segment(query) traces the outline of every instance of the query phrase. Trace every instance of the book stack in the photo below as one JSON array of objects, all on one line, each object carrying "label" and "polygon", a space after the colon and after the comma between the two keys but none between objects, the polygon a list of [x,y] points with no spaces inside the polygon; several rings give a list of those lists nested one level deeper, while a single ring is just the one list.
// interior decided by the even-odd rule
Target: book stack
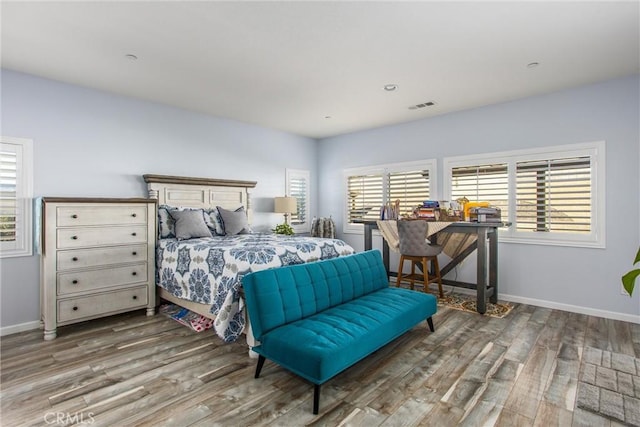
[{"label": "book stack", "polygon": [[415,210],[415,214],[417,218],[428,220],[434,220],[438,219],[439,215],[439,202],[437,201],[427,200],[423,202],[422,206],[420,206]]}]

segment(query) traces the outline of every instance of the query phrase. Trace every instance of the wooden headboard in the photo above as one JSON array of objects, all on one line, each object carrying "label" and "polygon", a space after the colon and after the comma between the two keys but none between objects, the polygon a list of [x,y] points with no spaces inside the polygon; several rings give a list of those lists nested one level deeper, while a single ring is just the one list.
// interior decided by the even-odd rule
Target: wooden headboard
[{"label": "wooden headboard", "polygon": [[213,208],[217,206],[232,210],[244,205],[247,212],[249,223],[251,223],[251,211],[250,190],[256,186],[256,181],[230,180],[162,175],[144,174],[143,178],[147,184],[149,198],[158,200],[158,203],[179,207]]}]

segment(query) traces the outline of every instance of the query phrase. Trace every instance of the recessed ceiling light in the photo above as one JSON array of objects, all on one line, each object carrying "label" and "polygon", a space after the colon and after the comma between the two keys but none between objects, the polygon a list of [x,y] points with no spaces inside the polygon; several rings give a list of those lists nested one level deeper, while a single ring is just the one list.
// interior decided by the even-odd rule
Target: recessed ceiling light
[{"label": "recessed ceiling light", "polygon": [[388,84],[383,87],[385,91],[389,91],[390,92],[395,91],[398,89],[398,85],[396,84]]},{"label": "recessed ceiling light", "polygon": [[133,61],[137,60],[139,58],[136,55],[132,54],[126,54],[125,57],[126,58]]},{"label": "recessed ceiling light", "polygon": [[527,68],[531,69],[535,68],[539,66],[539,63],[537,62],[532,62],[528,64],[527,63]]}]

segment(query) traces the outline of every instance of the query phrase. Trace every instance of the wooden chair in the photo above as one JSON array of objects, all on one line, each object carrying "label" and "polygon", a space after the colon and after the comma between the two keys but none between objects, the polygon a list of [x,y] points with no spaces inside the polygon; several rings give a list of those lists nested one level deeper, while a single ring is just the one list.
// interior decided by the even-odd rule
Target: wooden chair
[{"label": "wooden chair", "polygon": [[[416,281],[422,284],[424,288],[424,292],[428,292],[428,284],[434,282],[438,282],[439,296],[443,298],[443,292],[441,276],[437,256],[443,251],[441,246],[429,244],[426,238],[428,223],[423,220],[399,220],[397,223],[399,242],[400,260],[396,285],[398,287],[402,281],[409,281],[412,291]],[[411,261],[411,274],[403,274],[404,261]],[[432,275],[429,275],[428,262],[432,263]],[[422,273],[416,273],[416,266],[420,266]]]}]

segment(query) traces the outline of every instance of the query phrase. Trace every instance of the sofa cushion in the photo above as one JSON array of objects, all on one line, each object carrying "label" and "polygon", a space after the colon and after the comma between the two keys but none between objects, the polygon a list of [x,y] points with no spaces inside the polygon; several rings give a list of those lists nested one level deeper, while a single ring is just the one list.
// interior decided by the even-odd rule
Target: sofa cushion
[{"label": "sofa cushion", "polygon": [[298,320],[273,330],[261,337],[261,345],[253,348],[257,352],[314,383],[320,384],[401,335],[437,312],[437,302],[434,295],[398,288],[387,287],[344,303],[312,316]]},{"label": "sofa cushion", "polygon": [[383,264],[380,252],[373,250],[333,259],[255,272],[244,277],[242,282],[253,333],[256,339],[260,340],[264,334],[278,327],[313,315],[327,309],[389,286],[388,277]]}]

